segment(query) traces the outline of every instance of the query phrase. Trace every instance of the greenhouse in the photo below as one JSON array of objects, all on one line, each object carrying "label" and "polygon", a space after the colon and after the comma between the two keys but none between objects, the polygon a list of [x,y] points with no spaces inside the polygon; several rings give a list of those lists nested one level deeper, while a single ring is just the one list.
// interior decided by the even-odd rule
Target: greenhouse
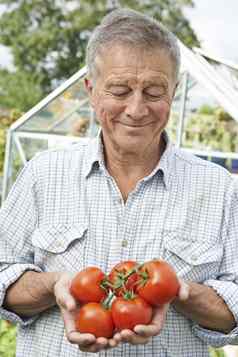
[{"label": "greenhouse", "polygon": [[[222,59],[214,58],[198,49],[191,50],[180,42],[182,61],[179,85],[175,96],[168,130],[173,140],[177,145],[202,157],[218,163],[225,167],[233,173],[238,172],[238,128],[237,124],[238,118],[238,67],[233,64]],[[93,112],[90,106],[84,86],[84,78],[87,72],[86,66],[84,67],[56,89],[12,125],[8,132],[4,169],[2,200],[5,199],[21,167],[38,152],[47,149],[66,145],[95,136],[99,127]]]}]

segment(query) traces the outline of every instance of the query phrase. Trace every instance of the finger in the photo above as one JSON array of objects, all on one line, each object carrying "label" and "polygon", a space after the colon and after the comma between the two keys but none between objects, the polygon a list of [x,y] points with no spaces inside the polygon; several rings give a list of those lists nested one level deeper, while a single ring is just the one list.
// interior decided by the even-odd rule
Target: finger
[{"label": "finger", "polygon": [[110,339],[109,339],[107,348],[114,348],[118,345],[120,341],[118,341],[114,338]]},{"label": "finger", "polygon": [[69,311],[73,311],[77,306],[76,300],[75,300],[67,289],[59,284],[59,285],[55,287],[55,295],[57,304],[61,307],[68,310]]},{"label": "finger", "polygon": [[75,323],[74,315],[70,312],[63,308],[61,308],[61,313],[64,323],[66,335],[68,339],[70,338],[70,334],[73,332],[76,332]]},{"label": "finger", "polygon": [[150,324],[146,325],[139,325],[135,326],[134,331],[134,332],[140,336],[146,337],[150,337],[158,335],[161,331],[163,327],[165,322],[166,316],[168,310],[169,304],[166,304],[159,307],[157,307],[154,311],[154,315]]},{"label": "finger", "polygon": [[96,343],[100,346],[104,347],[108,345],[109,341],[108,339],[103,337],[100,337],[96,339]]},{"label": "finger", "polygon": [[148,343],[150,339],[147,337],[137,335],[137,334],[130,330],[122,330],[121,332],[122,340],[123,342],[127,342],[134,345],[143,344],[144,344]]},{"label": "finger", "polygon": [[107,349],[108,344],[108,340],[106,338],[100,337],[96,339],[96,342],[89,346],[79,346],[79,349],[84,352],[88,352],[95,353],[100,351],[104,349]]},{"label": "finger", "polygon": [[84,352],[95,353],[99,352],[100,350],[96,344],[92,344],[94,345],[87,347],[79,346],[80,351]]},{"label": "finger", "polygon": [[183,301],[187,300],[189,296],[190,288],[188,284],[186,283],[181,279],[179,279],[180,287],[178,295],[178,299],[182,301]]},{"label": "finger", "polygon": [[85,346],[90,345],[95,343],[96,339],[94,335],[90,334],[82,334],[76,331],[75,324],[74,315],[70,312],[65,309],[61,308],[61,312],[65,327],[66,336],[69,341],[73,344],[77,344],[81,346]]},{"label": "finger", "polygon": [[80,347],[84,347],[90,345],[94,345],[96,341],[96,337],[94,335],[90,334],[82,334],[78,332],[74,331],[72,331],[68,336],[69,341],[73,344],[76,344],[80,346]]},{"label": "finger", "polygon": [[73,297],[70,292],[70,287],[72,278],[72,274],[67,273],[67,274],[62,275],[58,282],[55,284],[54,288],[54,292],[56,299],[56,301],[58,305],[71,311],[76,308],[77,304],[76,300]]},{"label": "finger", "polygon": [[122,337],[120,333],[118,331],[113,337],[114,340],[118,343],[120,343],[122,341]]}]

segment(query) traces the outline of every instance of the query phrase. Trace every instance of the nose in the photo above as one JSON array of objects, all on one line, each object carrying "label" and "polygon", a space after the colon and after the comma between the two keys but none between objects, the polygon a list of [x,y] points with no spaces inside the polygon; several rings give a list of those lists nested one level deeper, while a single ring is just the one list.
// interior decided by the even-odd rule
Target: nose
[{"label": "nose", "polygon": [[142,94],[137,92],[138,93],[134,93],[128,98],[128,102],[126,107],[125,112],[127,115],[134,119],[140,119],[148,115],[149,114],[149,110],[146,102]]}]

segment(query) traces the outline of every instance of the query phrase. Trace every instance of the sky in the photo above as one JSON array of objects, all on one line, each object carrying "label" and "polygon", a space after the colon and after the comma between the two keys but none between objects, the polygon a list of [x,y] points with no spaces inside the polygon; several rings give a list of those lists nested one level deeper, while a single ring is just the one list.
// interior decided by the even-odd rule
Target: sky
[{"label": "sky", "polygon": [[[201,43],[203,49],[216,56],[223,57],[224,59],[233,61],[238,64],[238,42],[237,38],[238,34],[238,0],[194,0],[195,8],[184,10],[185,15],[190,21],[191,25],[195,31]],[[11,62],[11,56],[8,50],[0,45],[0,66],[8,66]],[[0,15],[3,10],[3,5],[0,5]]]},{"label": "sky", "polygon": [[238,65],[238,43],[237,39],[238,33],[238,0],[193,0],[195,5],[194,9],[188,9],[183,12],[190,21],[191,26],[192,26],[201,42],[201,47],[210,53],[215,55],[236,62]]}]

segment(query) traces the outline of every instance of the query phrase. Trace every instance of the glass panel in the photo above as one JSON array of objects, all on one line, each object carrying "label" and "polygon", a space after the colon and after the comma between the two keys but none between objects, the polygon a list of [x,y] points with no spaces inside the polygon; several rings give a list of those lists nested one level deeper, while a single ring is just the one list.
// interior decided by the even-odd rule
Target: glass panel
[{"label": "glass panel", "polygon": [[10,160],[9,167],[9,174],[7,184],[7,192],[9,192],[13,183],[14,183],[19,172],[23,167],[23,163],[20,157],[19,152],[13,139],[12,143],[11,162]]},{"label": "glass panel", "polygon": [[190,74],[189,79],[189,83],[193,83],[189,88],[187,95],[186,107],[184,139],[183,142],[183,146],[196,149],[209,151],[236,152],[238,148],[238,123],[234,121],[232,117],[224,111],[203,86],[196,82]]},{"label": "glass panel", "polygon": [[19,142],[21,146],[25,156],[26,160],[28,161],[37,153],[48,149],[48,141],[47,139],[37,138],[33,138],[29,137],[29,138],[20,137],[19,140]]},{"label": "glass panel", "polygon": [[238,124],[213,98],[204,87],[200,84],[190,75],[187,96],[184,127],[183,138],[183,147],[192,149],[196,154],[196,151],[205,151],[204,155],[198,155],[204,158],[214,162],[224,167],[233,172],[237,172],[237,166],[234,160],[229,157],[229,153],[233,153],[238,151]]},{"label": "glass panel", "polygon": [[[13,140],[12,144],[11,161],[9,165],[10,171],[9,169],[9,174],[7,182],[7,191],[8,193],[19,172],[23,167],[24,165],[17,146],[15,140]],[[38,152],[42,151],[47,149],[48,145],[47,140],[27,138],[21,138],[19,140],[24,153],[26,159],[29,160]]]},{"label": "glass panel", "polygon": [[19,130],[41,133],[46,133],[62,135],[66,135],[81,136],[81,137],[88,136],[92,131],[92,113],[89,104],[89,100],[86,92],[84,88],[83,77],[74,84],[46,106],[46,107],[36,114],[22,125]]}]

